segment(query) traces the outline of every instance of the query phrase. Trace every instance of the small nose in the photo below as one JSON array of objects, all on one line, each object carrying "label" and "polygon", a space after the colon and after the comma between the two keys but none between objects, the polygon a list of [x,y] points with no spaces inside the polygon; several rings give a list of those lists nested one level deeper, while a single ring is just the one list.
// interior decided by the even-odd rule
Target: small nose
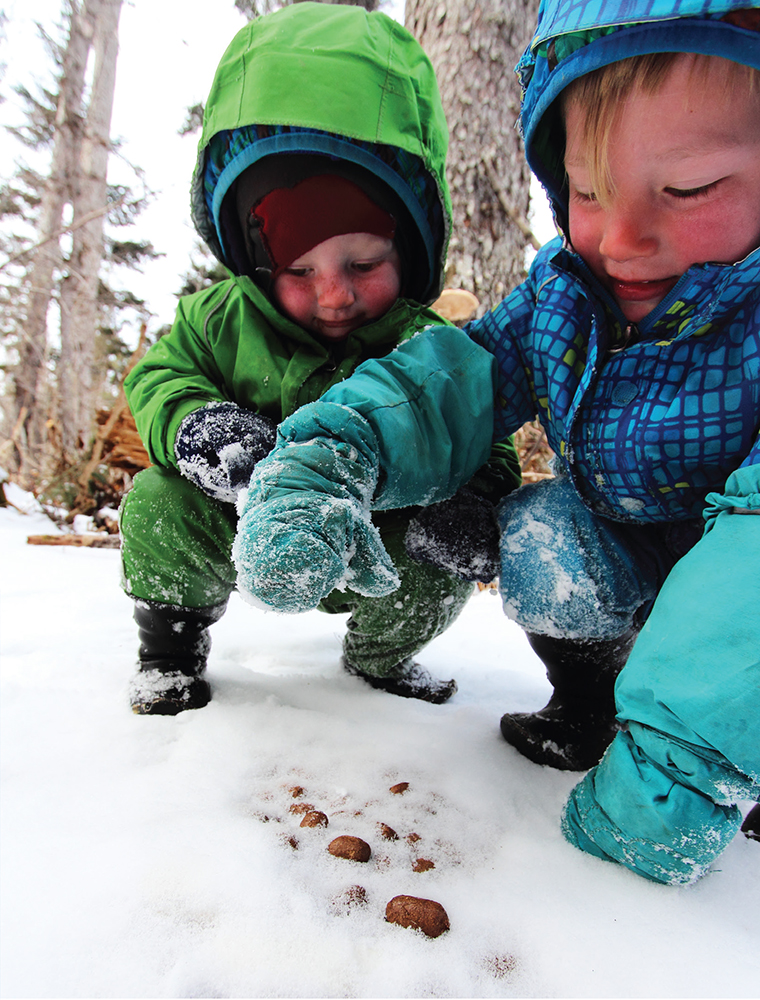
[{"label": "small nose", "polygon": [[336,272],[324,277],[319,286],[318,293],[318,300],[321,307],[334,310],[344,309],[353,304],[355,297],[351,283],[347,275]]},{"label": "small nose", "polygon": [[654,255],[657,250],[657,238],[645,206],[630,206],[613,206],[607,211],[601,240],[599,246],[600,253],[608,259],[620,262]]}]

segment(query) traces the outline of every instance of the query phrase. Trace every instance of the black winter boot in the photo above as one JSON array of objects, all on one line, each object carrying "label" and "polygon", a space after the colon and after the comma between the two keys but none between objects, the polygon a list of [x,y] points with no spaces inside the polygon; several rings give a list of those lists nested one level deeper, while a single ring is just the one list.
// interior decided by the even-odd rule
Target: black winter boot
[{"label": "black winter boot", "polygon": [[741,826],[741,830],[747,838],[760,842],[760,804],[756,804],[745,817]]},{"label": "black winter boot", "polygon": [[137,714],[175,715],[185,710],[204,707],[211,699],[210,685],[203,677],[211,642],[207,628],[222,616],[226,605],[199,609],[187,608],[136,599],[134,617],[139,629],[139,670],[131,685],[130,698],[132,710]]},{"label": "black winter boot", "polygon": [[350,665],[344,659],[343,664],[348,673],[360,677],[372,687],[402,697],[418,699],[435,704],[444,704],[457,690],[456,680],[441,681],[414,660],[405,664],[403,672],[395,676],[378,676],[367,674]]},{"label": "black winter boot", "polygon": [[546,667],[547,676],[554,689],[551,699],[543,709],[535,713],[504,714],[501,720],[501,731],[506,741],[533,762],[563,770],[586,770],[597,764],[619,729],[615,716],[614,684],[618,674],[625,664],[638,632],[632,630],[613,640],[573,640],[526,633],[529,642]]}]

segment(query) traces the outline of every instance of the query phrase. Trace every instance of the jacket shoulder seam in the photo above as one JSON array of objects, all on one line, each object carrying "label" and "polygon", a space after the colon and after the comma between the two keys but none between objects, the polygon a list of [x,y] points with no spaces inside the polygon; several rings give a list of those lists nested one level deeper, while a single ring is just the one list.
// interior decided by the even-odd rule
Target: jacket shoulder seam
[{"label": "jacket shoulder seam", "polygon": [[203,325],[203,338],[207,347],[211,350],[211,346],[209,338],[208,327],[210,322],[217,312],[223,307],[230,295],[234,286],[231,282],[230,286],[226,289],[224,294],[218,301],[209,311],[204,320]]}]

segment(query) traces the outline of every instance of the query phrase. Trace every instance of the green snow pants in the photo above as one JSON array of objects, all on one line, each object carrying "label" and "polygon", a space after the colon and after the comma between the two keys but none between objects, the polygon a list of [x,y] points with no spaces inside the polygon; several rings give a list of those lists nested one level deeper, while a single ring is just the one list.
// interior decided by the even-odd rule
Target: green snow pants
[{"label": "green snow pants", "polygon": [[[136,475],[133,487],[122,502],[121,517],[123,587],[131,597],[188,608],[223,607],[235,587],[236,573],[231,554],[237,523],[235,506],[213,500],[174,470],[154,466]],[[376,513],[373,518],[401,579],[400,588],[383,598],[367,598],[349,590],[332,592],[319,606],[326,613],[350,613],[344,644],[344,660],[354,668],[373,677],[402,677],[413,655],[455,621],[473,591],[473,585],[432,567],[416,563],[407,557],[402,540],[414,509]]]}]

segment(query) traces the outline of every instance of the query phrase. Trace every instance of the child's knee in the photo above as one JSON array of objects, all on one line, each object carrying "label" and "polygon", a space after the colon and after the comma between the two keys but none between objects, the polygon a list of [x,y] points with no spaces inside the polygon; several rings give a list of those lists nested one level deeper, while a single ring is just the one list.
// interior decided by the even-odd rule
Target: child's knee
[{"label": "child's knee", "polygon": [[180,511],[196,511],[208,503],[202,492],[176,470],[157,466],[152,466],[136,474],[132,487],[122,500],[121,515],[122,523],[127,527],[137,518],[162,516],[166,513],[175,514]]},{"label": "child's knee", "polygon": [[124,589],[133,596],[190,607],[204,607],[225,602],[234,584],[234,570],[230,555],[236,520],[235,507],[212,500],[174,470],[153,466],[137,475],[133,487],[123,500],[120,515],[122,542],[122,575]]},{"label": "child's knee", "polygon": [[604,521],[585,507],[567,477],[559,477],[523,487],[505,498],[498,510],[501,532],[501,567],[500,586],[505,614],[528,631],[568,638],[613,639],[628,631],[635,623],[638,611],[655,596],[655,586],[643,577],[611,522]]}]

